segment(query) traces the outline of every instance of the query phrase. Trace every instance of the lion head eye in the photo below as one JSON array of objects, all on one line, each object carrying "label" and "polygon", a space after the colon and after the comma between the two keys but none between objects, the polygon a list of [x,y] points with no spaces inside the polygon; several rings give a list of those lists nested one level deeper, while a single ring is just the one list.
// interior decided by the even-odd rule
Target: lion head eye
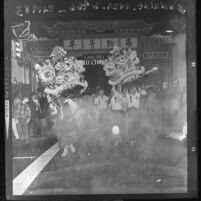
[{"label": "lion head eye", "polygon": [[56,64],[55,67],[58,71],[59,70],[65,65],[61,62],[60,62]]},{"label": "lion head eye", "polygon": [[71,78],[70,75],[66,74],[64,78],[66,81],[70,81]]},{"label": "lion head eye", "polygon": [[69,68],[70,64],[69,62],[65,62],[66,66],[68,66]]},{"label": "lion head eye", "polygon": [[53,73],[48,71],[49,72],[45,72],[44,75],[47,79],[48,78],[53,76]]},{"label": "lion head eye", "polygon": [[114,68],[108,68],[107,70],[110,72],[114,71]]}]

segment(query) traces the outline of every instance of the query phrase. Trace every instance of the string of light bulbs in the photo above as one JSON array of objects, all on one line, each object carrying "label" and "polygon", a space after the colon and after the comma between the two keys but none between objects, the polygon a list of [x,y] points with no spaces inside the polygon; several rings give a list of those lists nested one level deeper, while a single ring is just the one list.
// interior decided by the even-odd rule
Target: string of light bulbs
[{"label": "string of light bulbs", "polygon": [[[31,25],[30,21],[23,21],[25,22],[15,25],[11,26],[12,31],[15,37],[22,39],[33,40],[37,40],[38,38],[34,35],[36,34],[30,33],[30,25]],[[23,27],[25,24],[26,26],[20,34],[15,33],[17,32],[17,30],[21,29],[22,25]]]},{"label": "string of light bulbs", "polygon": [[54,13],[52,14],[61,13],[84,12],[89,11],[89,12],[94,10],[97,11],[121,11],[130,11],[134,12],[137,11],[156,10],[154,11],[161,10],[177,11],[182,15],[186,14],[186,11],[181,4],[177,4],[174,2],[167,2],[163,0],[159,1],[141,1],[139,0],[134,3],[130,1],[109,2],[95,1],[82,0],[82,1],[77,2],[69,4],[62,4],[62,8],[58,5],[17,5],[16,8],[16,15],[21,17],[30,15],[31,14],[41,14]]}]

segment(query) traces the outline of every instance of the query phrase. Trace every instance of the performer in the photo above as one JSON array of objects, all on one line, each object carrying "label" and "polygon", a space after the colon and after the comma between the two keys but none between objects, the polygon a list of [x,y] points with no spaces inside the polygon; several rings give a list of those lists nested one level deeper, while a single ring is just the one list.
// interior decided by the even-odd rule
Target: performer
[{"label": "performer", "polygon": [[65,100],[60,99],[60,103],[58,107],[57,105],[58,109],[59,107],[56,119],[56,126],[54,127],[55,133],[57,137],[60,150],[64,150],[63,151],[61,154],[62,157],[65,157],[68,153],[68,151],[71,151],[73,154],[76,150],[73,144],[76,133],[76,123],[74,119],[73,118],[73,113],[76,108],[75,106],[73,109],[65,101]]},{"label": "performer", "polygon": [[27,105],[28,99],[26,98],[25,97],[23,101],[21,94],[19,97],[20,101],[16,104],[16,109],[14,115],[15,120],[20,139],[24,144],[29,144],[28,126],[28,124],[30,121],[30,116],[31,114],[29,106]]},{"label": "performer", "polygon": [[79,127],[79,123],[81,125],[86,118],[81,118],[81,120],[78,118],[81,112],[80,108],[77,107],[78,105],[74,98],[75,97],[81,94],[87,89],[88,85],[84,78],[83,74],[82,74],[85,70],[84,66],[84,62],[76,59],[76,58],[71,56],[67,56],[67,52],[60,46],[56,46],[50,55],[50,60],[41,66],[38,62],[35,66],[37,73],[40,81],[44,88],[44,92],[48,95],[48,101],[50,104],[52,114],[55,118],[55,123],[53,129],[58,140],[59,147],[63,152],[60,156],[66,156],[69,150],[74,153],[76,150],[73,144],[76,138],[77,131]]},{"label": "performer", "polygon": [[105,113],[107,109],[108,103],[108,97],[104,95],[104,90],[102,89],[100,89],[99,92],[100,95],[96,97],[94,102],[95,102],[96,107],[98,111],[96,112],[98,112],[99,120],[102,121],[105,119],[104,116]]},{"label": "performer", "polygon": [[49,121],[50,119],[51,128],[53,128],[57,125],[56,124],[55,120],[58,113],[58,110],[56,104],[55,104],[50,96],[51,95],[47,95],[47,101],[49,105],[49,115],[50,115],[49,119],[50,117]]},{"label": "performer", "polygon": [[29,100],[30,107],[31,111],[31,124],[33,132],[33,137],[41,136],[41,124],[40,120],[41,112],[40,104],[37,96],[35,92],[34,93],[33,91],[32,96]]}]

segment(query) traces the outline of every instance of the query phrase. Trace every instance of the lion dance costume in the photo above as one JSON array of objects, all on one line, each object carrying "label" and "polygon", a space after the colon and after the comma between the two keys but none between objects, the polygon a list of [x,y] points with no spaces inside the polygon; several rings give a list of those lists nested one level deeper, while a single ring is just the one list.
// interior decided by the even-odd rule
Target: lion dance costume
[{"label": "lion dance costume", "polygon": [[70,56],[67,56],[67,52],[60,46],[56,46],[53,50],[48,59],[41,65],[37,63],[35,66],[35,70],[40,81],[44,88],[44,92],[47,94],[48,100],[50,104],[50,109],[54,111],[54,116],[56,113],[56,124],[54,127],[57,138],[59,143],[59,147],[64,149],[62,156],[66,156],[68,147],[72,152],[75,152],[75,148],[74,148],[72,140],[75,133],[75,124],[72,120],[72,114],[70,110],[65,105],[67,99],[72,96],[75,90],[77,95],[82,94],[86,89],[88,85],[84,78],[83,73],[85,70],[83,61],[78,60],[74,57]]}]

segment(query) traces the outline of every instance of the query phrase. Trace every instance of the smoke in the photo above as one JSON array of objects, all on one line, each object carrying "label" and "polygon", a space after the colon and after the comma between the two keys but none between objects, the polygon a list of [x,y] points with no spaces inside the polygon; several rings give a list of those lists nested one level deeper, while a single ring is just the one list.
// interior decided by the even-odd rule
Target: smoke
[{"label": "smoke", "polygon": [[[126,113],[115,113],[108,111],[102,114],[98,114],[91,96],[82,96],[72,99],[78,106],[75,120],[72,119],[74,116],[68,103],[63,104],[64,119],[61,120],[59,114],[56,120],[56,125],[54,132],[57,137],[61,148],[70,143],[74,144],[77,152],[67,155],[67,158],[56,157],[49,169],[54,169],[51,175],[46,175],[46,179],[42,178],[40,189],[52,187],[55,176],[55,169],[57,176],[56,186],[64,189],[69,193],[73,189],[86,189],[87,193],[134,193],[138,193],[144,190],[143,193],[147,193],[150,186],[157,188],[156,180],[160,179],[166,189],[169,184],[179,186],[185,184],[187,160],[186,155],[187,150],[186,146],[175,140],[167,139],[165,136],[176,130],[182,130],[183,123],[186,121],[186,104],[182,105],[179,103],[178,92],[166,91],[164,96],[159,96],[154,93],[149,93],[144,106],[136,110],[130,110]],[[117,124],[120,128],[121,141],[119,145],[115,146],[115,137],[112,132],[112,127]],[[171,166],[182,168],[180,173],[168,167]],[[66,99],[59,100],[63,102]]]},{"label": "smoke", "polygon": [[[85,95],[71,100],[77,104],[77,108],[73,115],[69,103],[63,104],[64,120],[61,120],[58,115],[56,122],[55,134],[59,142],[60,148],[65,147],[66,144],[73,144],[75,145],[77,157],[79,162],[96,161],[101,161],[113,159],[122,160],[122,158],[143,160],[150,159],[162,158],[162,153],[169,152],[170,159],[166,158],[167,161],[178,157],[183,153],[183,149],[170,153],[171,149],[167,149],[167,145],[160,138],[164,138],[172,132],[181,131],[183,126],[186,121],[186,105],[181,106],[177,93],[169,91],[166,94],[165,98],[158,98],[155,93],[150,93],[146,101],[145,106],[136,110],[131,110],[126,113],[115,113],[111,111],[107,111],[99,114],[94,105],[92,97]],[[120,144],[117,148],[115,145],[116,136],[112,134],[112,127],[117,124],[120,128],[120,137],[121,139]]]},{"label": "smoke", "polygon": [[186,34],[178,34],[173,38],[174,44],[173,48],[172,49],[172,56],[173,74],[173,79],[176,80],[186,80]]}]

